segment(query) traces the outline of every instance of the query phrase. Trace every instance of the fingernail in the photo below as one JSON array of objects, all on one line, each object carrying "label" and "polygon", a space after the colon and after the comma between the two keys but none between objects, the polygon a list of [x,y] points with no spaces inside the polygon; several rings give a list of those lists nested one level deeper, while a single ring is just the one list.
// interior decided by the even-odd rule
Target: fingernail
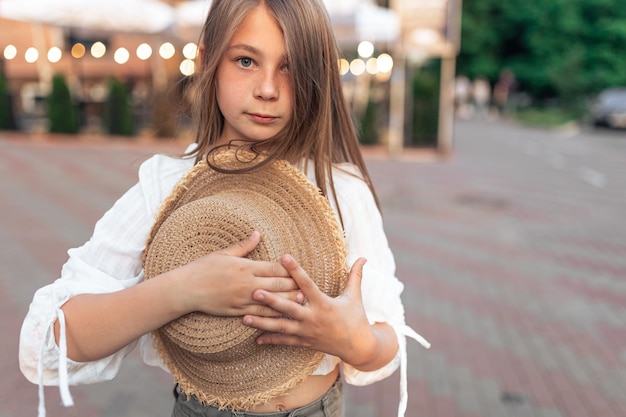
[{"label": "fingernail", "polygon": [[258,234],[259,232],[255,230],[256,231],[253,231],[251,235],[249,237],[250,240],[254,240]]},{"label": "fingernail", "polygon": [[292,256],[287,254],[288,255],[284,255],[283,260],[286,263],[291,263],[293,261],[293,257]]}]

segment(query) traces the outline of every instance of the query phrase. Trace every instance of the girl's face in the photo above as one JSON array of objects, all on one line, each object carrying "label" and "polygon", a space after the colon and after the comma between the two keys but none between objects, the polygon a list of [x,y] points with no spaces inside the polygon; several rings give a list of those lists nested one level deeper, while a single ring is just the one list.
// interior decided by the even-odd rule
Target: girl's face
[{"label": "girl's face", "polygon": [[233,139],[262,140],[273,137],[286,127],[292,116],[292,90],[283,34],[274,19],[263,6],[258,6],[248,14],[233,36],[217,69],[217,102],[225,120],[224,126],[219,143],[224,144]]}]

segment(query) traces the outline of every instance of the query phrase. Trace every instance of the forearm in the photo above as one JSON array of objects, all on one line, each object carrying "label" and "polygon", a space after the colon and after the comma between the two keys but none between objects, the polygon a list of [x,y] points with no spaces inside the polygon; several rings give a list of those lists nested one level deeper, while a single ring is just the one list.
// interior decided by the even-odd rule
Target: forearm
[{"label": "forearm", "polygon": [[[75,361],[83,362],[101,359],[117,351],[143,335],[182,315],[172,296],[171,276],[165,274],[124,290],[105,294],[82,294],[71,299],[62,306],[66,324],[66,334],[68,357]],[[54,325],[55,337],[58,345],[60,334],[60,324],[58,318]]]},{"label": "forearm", "polygon": [[392,327],[386,323],[376,323],[370,326],[371,333],[361,338],[355,338],[349,355],[343,360],[360,371],[367,372],[373,371],[381,368],[390,362],[395,356],[399,347],[396,334]]}]

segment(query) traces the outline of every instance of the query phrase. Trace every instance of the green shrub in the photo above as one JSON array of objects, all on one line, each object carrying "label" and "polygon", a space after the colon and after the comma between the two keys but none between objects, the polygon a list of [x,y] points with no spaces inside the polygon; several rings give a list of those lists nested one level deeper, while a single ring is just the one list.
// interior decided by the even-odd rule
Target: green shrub
[{"label": "green shrub", "polygon": [[365,112],[360,123],[360,140],[361,144],[370,145],[379,143],[378,121],[379,105],[371,99],[368,102]]},{"label": "green shrub", "polygon": [[16,128],[14,113],[12,103],[12,97],[8,85],[7,81],[4,75],[3,71],[0,70],[0,130],[12,130]]},{"label": "green shrub", "polygon": [[421,147],[430,147],[437,146],[438,138],[439,105],[440,67],[440,62],[437,60],[433,60],[428,63],[416,71],[412,79],[412,110],[409,116],[411,121],[411,128],[410,145]]},{"label": "green shrub", "polygon": [[110,135],[117,135],[130,136],[134,135],[134,125],[129,91],[125,85],[114,78],[109,78],[109,92],[103,107],[103,113],[102,118],[105,128]]},{"label": "green shrub", "polygon": [[57,74],[52,78],[52,88],[47,100],[48,109],[49,131],[52,133],[66,133],[73,134],[78,133],[80,124],[78,111],[72,100],[68,86],[63,75]]}]

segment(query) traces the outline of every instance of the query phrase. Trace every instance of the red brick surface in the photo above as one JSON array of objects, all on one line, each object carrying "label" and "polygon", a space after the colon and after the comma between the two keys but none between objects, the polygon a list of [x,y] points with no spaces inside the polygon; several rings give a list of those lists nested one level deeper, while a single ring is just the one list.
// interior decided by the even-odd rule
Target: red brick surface
[{"label": "red brick surface", "polygon": [[[409,417],[626,417],[626,221],[626,136],[623,132],[545,131],[526,129],[505,123],[456,122],[454,153],[441,161],[428,152],[406,151],[401,158],[391,158],[380,148],[363,149],[380,199],[390,245],[396,256],[398,275],[405,284],[404,300],[408,324],[433,342],[430,351],[409,340]],[[183,149],[181,144],[139,140],[29,136],[0,132],[0,265],[0,330],[2,334],[0,364],[0,417],[35,416],[37,403],[37,387],[25,381],[17,366],[17,341],[20,325],[34,290],[57,277],[68,247],[79,245],[90,236],[95,220],[135,181],[138,164],[154,152]],[[163,372],[144,366],[134,354],[114,381],[92,386],[71,388],[77,405],[67,410],[60,406],[57,388],[47,388],[48,416],[169,416],[171,408],[171,378]],[[347,387],[347,417],[384,417],[397,415],[399,377],[397,373],[387,380],[368,387]],[[601,185],[590,183],[583,174],[592,170],[603,173],[605,180]]]}]

